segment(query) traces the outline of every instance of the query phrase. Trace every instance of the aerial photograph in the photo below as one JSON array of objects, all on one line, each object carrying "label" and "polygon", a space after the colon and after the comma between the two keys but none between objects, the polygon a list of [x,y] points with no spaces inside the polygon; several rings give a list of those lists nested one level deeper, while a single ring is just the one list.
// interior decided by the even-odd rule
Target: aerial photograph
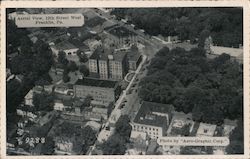
[{"label": "aerial photograph", "polygon": [[[6,8],[6,17],[6,88],[6,152],[7,156],[74,155],[221,155],[244,154],[243,81],[243,7],[161,7],[159,8]],[[63,15],[69,15],[75,19],[72,15],[79,15],[85,19],[81,26],[75,26],[73,22],[67,26],[56,26],[67,20]],[[19,23],[24,20],[35,20],[35,26],[26,23]],[[45,21],[35,19],[37,14],[46,17]],[[53,16],[58,20],[56,25]],[[25,18],[20,17],[33,17],[33,19]]]}]

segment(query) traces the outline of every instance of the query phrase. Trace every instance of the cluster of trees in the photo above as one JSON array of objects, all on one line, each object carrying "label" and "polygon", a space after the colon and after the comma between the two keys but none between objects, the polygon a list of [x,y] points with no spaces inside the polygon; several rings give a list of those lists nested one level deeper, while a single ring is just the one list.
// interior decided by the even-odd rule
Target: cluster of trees
[{"label": "cluster of trees", "polygon": [[[83,65],[77,66],[77,64],[73,61],[69,61],[66,57],[66,53],[62,51],[61,50],[58,54],[58,59],[57,59],[59,63],[60,64],[62,65],[64,70],[63,75],[63,80],[64,82],[68,82],[70,81],[70,77],[68,75],[69,72],[74,72],[78,70],[85,76],[88,76],[89,74],[89,70],[86,65],[82,64]],[[88,59],[86,55],[81,53],[82,52],[77,52],[77,54],[80,60],[80,62],[87,62]]]},{"label": "cluster of trees", "polygon": [[[207,59],[204,50],[200,48],[195,48],[189,51],[179,48],[174,49],[170,51],[168,48],[162,48],[152,60],[148,68],[147,76],[142,79],[139,84],[139,95],[143,100],[161,103],[172,104],[175,108],[176,111],[181,111],[187,113],[192,113],[192,117],[194,121],[221,125],[226,118],[233,120],[240,120],[243,115],[243,65],[234,60],[232,60],[228,54],[223,54],[213,59]],[[238,127],[235,131],[239,137],[243,137],[242,127]],[[241,140],[236,139],[234,142],[240,144]],[[233,135],[233,139],[237,135]],[[238,131],[239,128],[242,131]]]},{"label": "cluster of trees", "polygon": [[115,133],[111,136],[109,138],[106,142],[104,142],[102,146],[103,154],[108,155],[121,155],[125,154],[126,148],[126,143],[130,142],[129,141],[130,135],[132,128],[128,121],[130,121],[128,116],[126,115],[120,117],[115,126]]},{"label": "cluster of trees", "polygon": [[11,73],[15,74],[19,74],[24,76],[23,82],[19,84],[15,81],[8,82],[7,87],[7,112],[15,112],[16,108],[20,103],[23,99],[27,92],[33,87],[35,82],[41,78],[45,81],[50,82],[50,80],[46,74],[47,74],[53,63],[52,51],[50,49],[48,44],[38,39],[34,45],[27,35],[29,32],[25,29],[21,29],[17,27],[13,21],[7,19],[7,55],[15,53],[19,54],[10,59],[7,59],[7,67],[11,69]]},{"label": "cluster of trees", "polygon": [[130,22],[134,24],[139,28],[144,29],[148,34],[152,35],[156,35],[160,34],[164,36],[174,35],[178,35],[181,40],[191,40],[191,42],[195,42],[195,39],[199,37],[202,31],[207,30],[212,33],[211,34],[215,44],[225,46],[231,47],[233,46],[238,47],[243,41],[242,35],[243,10],[240,8],[139,8],[118,8],[112,11],[112,12],[118,19],[125,18]]},{"label": "cluster of trees", "polygon": [[169,48],[162,48],[152,60],[148,70],[147,76],[140,81],[139,86],[140,84],[139,95],[143,100],[161,103],[173,104],[177,111],[182,111],[186,113],[192,112],[194,120],[209,123],[218,124],[222,123],[224,118],[236,119],[242,116],[243,101],[243,93],[242,89],[243,85],[243,80],[242,65],[235,61],[230,59],[230,55],[224,54],[210,60],[206,58],[204,50],[199,48],[192,49],[191,51],[185,51],[184,49],[178,48],[169,51]]},{"label": "cluster of trees", "polygon": [[35,107],[37,111],[51,111],[53,110],[54,102],[54,96],[51,94],[49,94],[45,92],[44,92],[40,94],[36,93],[34,93],[33,98],[33,104]]},{"label": "cluster of trees", "polygon": [[87,126],[83,128],[82,129],[80,125],[66,122],[64,122],[58,127],[55,133],[55,135],[60,137],[67,138],[71,139],[71,140],[73,144],[73,151],[77,153],[78,154],[85,154],[89,148],[89,147],[95,143],[96,139],[95,133],[96,134],[90,126]]}]

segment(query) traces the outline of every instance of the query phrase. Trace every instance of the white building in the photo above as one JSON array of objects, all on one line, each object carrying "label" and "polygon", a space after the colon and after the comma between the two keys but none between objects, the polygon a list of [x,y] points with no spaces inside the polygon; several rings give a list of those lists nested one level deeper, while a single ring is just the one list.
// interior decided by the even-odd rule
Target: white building
[{"label": "white building", "polygon": [[77,55],[77,51],[80,49],[78,48],[69,42],[67,41],[63,41],[55,45],[52,45],[50,46],[53,53],[57,56],[59,55],[57,54],[61,51],[65,52],[67,56],[68,55]]},{"label": "white building", "polygon": [[164,136],[168,126],[169,126],[172,115],[173,107],[170,105],[163,104],[151,102],[148,102],[144,101],[137,114],[133,122],[131,123],[133,131],[144,132],[152,139],[157,139],[160,137]]}]

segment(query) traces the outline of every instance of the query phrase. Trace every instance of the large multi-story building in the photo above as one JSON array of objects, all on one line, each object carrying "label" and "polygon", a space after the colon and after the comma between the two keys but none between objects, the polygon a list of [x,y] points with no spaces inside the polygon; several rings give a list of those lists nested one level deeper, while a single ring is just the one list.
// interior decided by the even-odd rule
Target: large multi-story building
[{"label": "large multi-story building", "polygon": [[172,105],[163,104],[159,103],[149,102],[144,101],[135,118],[133,122],[131,123],[133,132],[134,131],[143,132],[147,133],[148,136],[153,139],[157,139],[160,137],[164,136],[167,129],[170,123],[172,115],[171,114],[173,113],[170,113],[174,110]]},{"label": "large multi-story building", "polygon": [[108,55],[109,65],[109,70],[110,78],[113,79],[118,80],[122,80],[125,76],[127,72],[127,67],[126,52],[117,52],[111,55]]},{"label": "large multi-story building", "polygon": [[106,55],[102,55],[102,57],[101,55],[98,61],[99,73],[100,78],[103,79],[108,79],[109,77],[109,72],[108,59]]},{"label": "large multi-story building", "polygon": [[129,71],[135,71],[139,65],[142,60],[142,57],[138,51],[139,50],[129,50],[127,55],[128,59],[128,65]]},{"label": "large multi-story building", "polygon": [[75,83],[74,88],[75,96],[77,97],[84,98],[88,96],[90,96],[94,99],[93,100],[98,102],[102,104],[107,106],[109,103],[114,102],[118,99],[120,92],[120,91],[118,83],[119,82],[107,80],[103,80],[91,78],[83,78],[85,79],[80,79]]},{"label": "large multi-story building", "polygon": [[100,47],[96,49],[92,55],[89,60],[89,67],[90,75],[93,77],[98,77],[101,79],[121,80],[122,80],[128,71],[127,65],[126,52],[112,52],[109,50],[105,50]]}]

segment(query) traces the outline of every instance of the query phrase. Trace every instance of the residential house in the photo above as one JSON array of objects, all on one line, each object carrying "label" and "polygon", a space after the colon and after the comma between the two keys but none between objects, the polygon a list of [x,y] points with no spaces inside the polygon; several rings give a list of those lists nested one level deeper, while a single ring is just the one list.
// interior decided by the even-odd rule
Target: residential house
[{"label": "residential house", "polygon": [[67,154],[69,155],[73,154],[73,143],[71,138],[64,137],[60,136],[61,137],[56,137],[55,140],[55,153],[59,155],[63,155]]},{"label": "residential house", "polygon": [[205,136],[210,137],[212,137],[214,134],[216,129],[216,125],[204,123],[200,123],[199,128],[198,128],[196,136],[199,137]]},{"label": "residential house", "polygon": [[[132,151],[133,149],[133,154],[137,154],[137,155],[141,154],[145,155],[146,154],[146,150],[148,145],[148,140],[147,133],[143,132],[133,131],[132,129],[130,137],[130,141],[132,142],[134,147],[133,147]],[[130,153],[131,153],[131,151],[127,151]]]},{"label": "residential house", "polygon": [[56,85],[54,89],[54,92],[60,94],[66,95],[70,95],[73,96],[74,92],[72,86],[68,85]]},{"label": "residential house", "polygon": [[102,46],[102,42],[100,40],[92,39],[88,39],[84,41],[84,44],[91,50],[89,51],[93,51],[92,52],[96,50],[97,48]]}]

